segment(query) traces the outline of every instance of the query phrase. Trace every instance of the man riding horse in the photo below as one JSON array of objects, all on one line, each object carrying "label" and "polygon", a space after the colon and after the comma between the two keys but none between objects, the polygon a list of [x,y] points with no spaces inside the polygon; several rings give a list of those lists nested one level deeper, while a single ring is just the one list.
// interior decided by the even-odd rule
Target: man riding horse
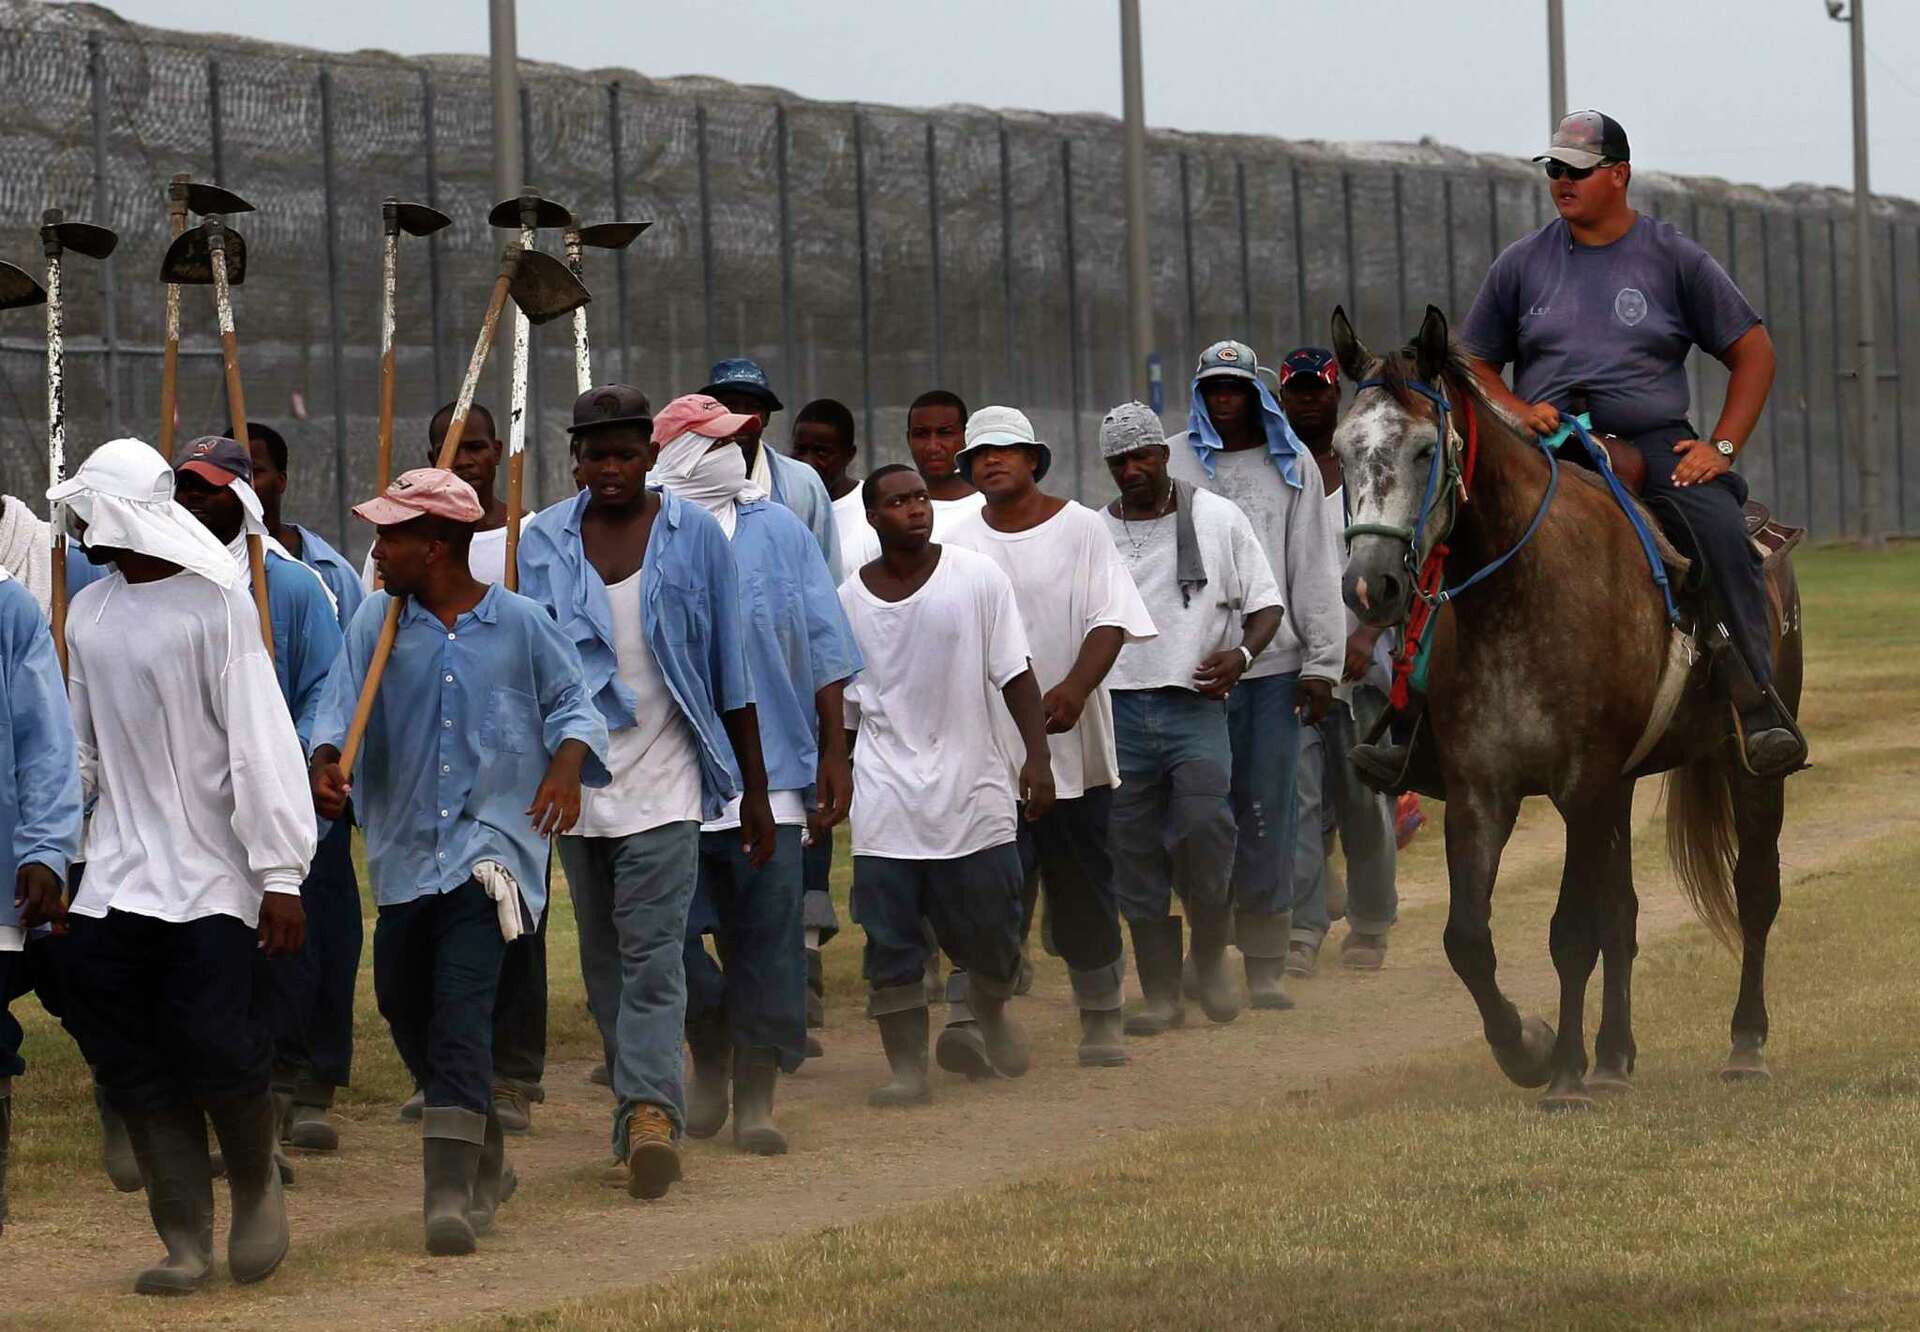
[{"label": "man riding horse", "polygon": [[[1676,542],[1706,565],[1709,612],[1701,622],[1722,624],[1731,649],[1719,652],[1715,677],[1734,705],[1745,766],[1757,778],[1780,778],[1805,764],[1807,745],[1773,685],[1767,597],[1760,558],[1748,537],[1743,512],[1748,486],[1731,467],[1762,413],[1776,362],[1768,331],[1734,282],[1705,249],[1669,224],[1635,212],[1626,198],[1632,172],[1627,135],[1616,120],[1586,109],[1563,118],[1540,157],[1559,217],[1498,255],[1480,290],[1460,337],[1488,397],[1541,437],[1552,437],[1584,397],[1594,431],[1632,440],[1646,464],[1642,495]],[[1696,344],[1726,365],[1731,375],[1718,421],[1709,439],[1700,439],[1685,419],[1690,397],[1684,358]],[[1381,789],[1397,789],[1408,766],[1408,743],[1356,747],[1355,766]],[[1513,391],[1499,377],[1507,362],[1515,367]]]}]

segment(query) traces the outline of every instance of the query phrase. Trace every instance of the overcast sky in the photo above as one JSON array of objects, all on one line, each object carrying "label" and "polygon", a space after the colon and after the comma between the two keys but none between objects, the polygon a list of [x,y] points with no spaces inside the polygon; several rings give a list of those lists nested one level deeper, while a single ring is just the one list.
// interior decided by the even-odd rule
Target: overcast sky
[{"label": "overcast sky", "polygon": [[[1143,0],[1148,123],[1154,126],[1340,140],[1432,138],[1473,150],[1532,154],[1547,135],[1544,0]],[[783,87],[807,96],[917,106],[959,102],[1050,111],[1120,112],[1117,0],[742,0],[651,3],[646,0],[522,0],[519,36],[521,56],[581,67],[625,66],[653,76],[700,73]],[[1826,17],[1824,0],[1566,0],[1570,106],[1598,105],[1626,125],[1638,166],[1766,184],[1851,184],[1848,29]],[[136,22],[197,31],[222,31],[340,51],[485,52],[486,0],[333,0],[210,7],[204,0],[116,0],[108,7]],[[1873,184],[1878,192],[1920,197],[1920,4],[1914,0],[1870,0],[1867,17]]]}]

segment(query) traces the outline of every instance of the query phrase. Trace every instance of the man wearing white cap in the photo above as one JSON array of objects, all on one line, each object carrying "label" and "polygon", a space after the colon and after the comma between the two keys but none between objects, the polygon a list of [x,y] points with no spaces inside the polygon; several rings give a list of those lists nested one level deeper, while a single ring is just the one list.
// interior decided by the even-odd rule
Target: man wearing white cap
[{"label": "man wearing white cap", "polygon": [[127,1121],[155,1225],[169,1253],[135,1282],[141,1293],[181,1293],[202,1284],[211,1265],[212,1197],[207,1122],[220,1139],[232,1195],[229,1264],[236,1281],[259,1281],[279,1266],[290,1242],[279,1173],[275,1166],[276,1113],[269,1089],[271,1041],[252,1000],[255,950],[278,956],[299,950],[305,930],[299,890],[315,847],[316,830],[297,737],[260,633],[256,608],[228,550],[174,500],[174,474],[157,452],[136,439],[103,444],[50,498],[67,505],[92,559],[117,569],[73,598],[66,625],[72,706],[83,788],[96,802],[88,836],[89,871],[71,906],[71,1002],[75,1029],[107,1099]]},{"label": "man wearing white cap", "polygon": [[1106,529],[1160,631],[1157,638],[1124,646],[1107,681],[1113,703],[1121,784],[1113,801],[1112,830],[1118,904],[1129,925],[1144,1005],[1127,1023],[1128,1034],[1152,1035],[1183,1024],[1181,920],[1169,911],[1176,891],[1187,911],[1202,1006],[1209,1018],[1220,1023],[1238,1016],[1239,996],[1225,964],[1236,828],[1231,802],[1232,755],[1226,715],[1234,688],[1282,623],[1281,597],[1248,518],[1231,502],[1168,477],[1168,451],[1159,417],[1146,405],[1131,401],[1108,412],[1100,428],[1100,446],[1120,495],[1102,514]]},{"label": "man wearing white cap", "polygon": [[[1083,1029],[1078,1058],[1083,1067],[1126,1063],[1121,1013],[1123,962],[1108,843],[1112,790],[1119,780],[1111,704],[1104,681],[1124,643],[1152,639],[1156,628],[1097,513],[1039,490],[1052,458],[1023,412],[995,405],[972,414],[957,463],[965,478],[987,498],[980,514],[954,530],[949,542],[989,556],[1010,579],[1032,651],[1034,673],[1042,687],[1057,799],[1048,814],[1020,825],[1032,841],[1050,907],[1054,942],[1067,962]],[[944,1068],[975,1072],[977,1035],[951,1024],[935,1050]],[[1019,753],[1017,740],[1008,734],[1006,752]]]},{"label": "man wearing white cap", "polygon": [[1235,942],[1244,956],[1250,1003],[1256,1010],[1293,1007],[1284,989],[1285,964],[1291,940],[1292,858],[1298,818],[1296,788],[1301,723],[1317,724],[1327,711],[1344,668],[1346,633],[1338,564],[1319,470],[1264,381],[1254,351],[1245,344],[1227,339],[1202,352],[1193,381],[1188,428],[1167,438],[1170,477],[1231,500],[1249,517],[1265,551],[1288,613],[1272,641],[1245,671],[1227,704],[1233,755],[1233,798],[1238,830],[1233,882]]}]

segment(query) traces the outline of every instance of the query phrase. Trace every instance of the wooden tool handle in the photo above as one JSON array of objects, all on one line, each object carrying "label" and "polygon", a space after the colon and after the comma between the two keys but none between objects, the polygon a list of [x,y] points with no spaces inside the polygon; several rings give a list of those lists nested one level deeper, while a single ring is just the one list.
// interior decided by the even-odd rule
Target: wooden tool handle
[{"label": "wooden tool handle", "polygon": [[[66,562],[67,546],[64,534],[56,534],[53,541],[50,575],[51,579],[50,626],[63,678],[67,674],[68,657],[65,639],[68,591]],[[63,517],[57,506],[55,512],[56,521]]]},{"label": "wooden tool handle", "polygon": [[398,597],[389,602],[382,627],[340,755],[339,763],[343,774],[350,778],[363,741],[380,685],[396,639],[402,604]]},{"label": "wooden tool handle", "polygon": [[504,584],[508,591],[517,591],[517,556],[523,507],[524,464],[525,450],[509,459],[507,536],[505,551]]}]

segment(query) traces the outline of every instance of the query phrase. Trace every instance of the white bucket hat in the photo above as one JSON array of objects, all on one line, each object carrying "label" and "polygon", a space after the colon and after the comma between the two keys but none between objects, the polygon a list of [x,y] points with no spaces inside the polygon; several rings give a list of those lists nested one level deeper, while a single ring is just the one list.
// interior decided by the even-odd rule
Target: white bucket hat
[{"label": "white bucket hat", "polygon": [[975,411],[966,424],[964,446],[954,459],[961,476],[971,482],[971,455],[981,448],[1024,446],[1036,451],[1035,481],[1042,479],[1051,467],[1050,447],[1037,439],[1031,421],[1023,412],[1007,406],[988,406]]}]

